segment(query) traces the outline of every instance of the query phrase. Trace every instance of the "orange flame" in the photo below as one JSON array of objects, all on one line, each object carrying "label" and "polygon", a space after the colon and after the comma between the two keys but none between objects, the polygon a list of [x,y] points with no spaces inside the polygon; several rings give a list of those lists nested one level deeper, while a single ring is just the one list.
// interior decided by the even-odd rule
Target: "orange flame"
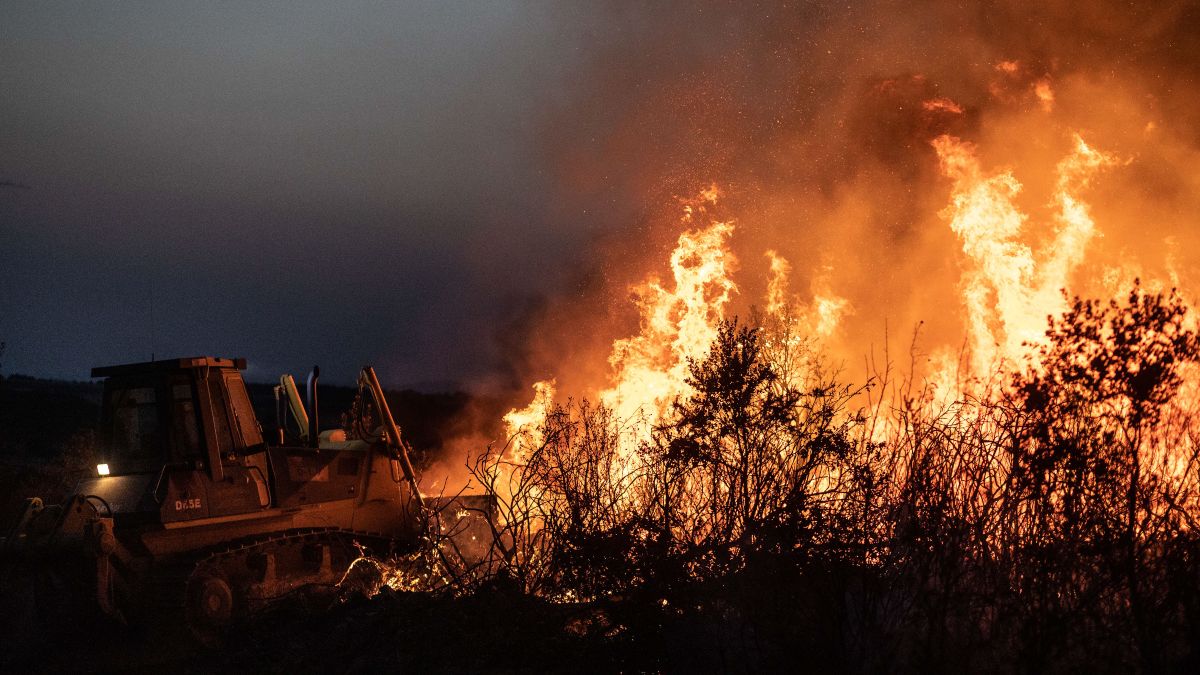
[{"label": "orange flame", "polygon": [[533,385],[534,397],[526,407],[521,409],[511,409],[503,418],[506,434],[511,446],[509,453],[512,461],[517,464],[523,463],[544,441],[543,430],[541,426],[552,406],[556,387],[555,380],[538,381]]},{"label": "orange flame", "polygon": [[1034,85],[1034,93],[1045,112],[1052,112],[1055,98],[1048,78],[1044,78],[1037,81]]},{"label": "orange flame", "polygon": [[[671,402],[691,391],[686,382],[689,360],[704,359],[715,337],[726,306],[737,288],[730,277],[734,260],[726,242],[734,229],[733,223],[716,221],[698,229],[685,231],[679,238],[671,257],[672,282],[668,287],[653,276],[634,289],[640,298],[641,328],[637,335],[615,341],[609,359],[613,373],[609,386],[598,393],[599,400],[614,411],[618,419],[630,423],[634,442],[646,438],[650,429]],[[689,224],[718,198],[714,188],[685,205],[684,223]]]},{"label": "orange flame", "polygon": [[1071,277],[1097,232],[1087,206],[1078,196],[1098,170],[1116,162],[1112,156],[1092,149],[1076,134],[1074,151],[1057,165],[1057,179],[1053,202],[1058,208],[1055,237],[1042,256],[1037,256],[1020,238],[1028,218],[1014,202],[1022,186],[1008,169],[987,176],[976,155],[976,146],[945,134],[932,141],[944,174],[953,181],[950,203],[941,213],[959,238],[968,261],[961,280],[971,371],[978,376],[991,372],[999,365],[1016,363],[1028,350],[1028,346],[1043,341],[1046,316],[1060,313],[1066,306],[1060,290],[1068,288]]},{"label": "orange flame", "polygon": [[766,310],[769,315],[776,316],[781,316],[785,314],[789,305],[788,294],[788,278],[791,272],[791,264],[774,250],[769,250],[764,253],[769,261],[769,276],[766,304]]},{"label": "orange flame", "polygon": [[834,335],[844,317],[854,311],[849,300],[834,293],[832,289],[831,276],[833,268],[830,264],[819,268],[811,283],[812,303],[807,305],[788,296],[788,278],[792,269],[791,264],[774,250],[768,250],[765,255],[771,263],[766,302],[766,314],[779,319],[796,320],[806,335],[818,338],[828,338]]}]

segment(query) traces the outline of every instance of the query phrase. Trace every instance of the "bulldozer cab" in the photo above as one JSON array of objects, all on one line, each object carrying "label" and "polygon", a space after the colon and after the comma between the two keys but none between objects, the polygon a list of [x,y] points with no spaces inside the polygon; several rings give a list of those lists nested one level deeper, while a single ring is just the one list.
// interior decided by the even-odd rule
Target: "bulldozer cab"
[{"label": "bulldozer cab", "polygon": [[211,357],[195,357],[98,368],[92,369],[92,377],[105,377],[101,422],[104,463],[99,466],[97,480],[105,479],[105,493],[117,496],[113,511],[122,515],[157,513],[163,522],[251,512],[269,506],[266,447],[241,375],[246,361]]},{"label": "bulldozer cab", "polygon": [[246,361],[207,357],[199,357],[92,369],[92,377],[105,377],[101,423],[102,435],[110,472],[114,474],[136,473],[159,470],[164,464],[187,465],[208,471],[213,480],[222,480],[225,466],[237,463],[237,457],[264,450],[262,435],[240,373]]},{"label": "bulldozer cab", "polygon": [[[421,507],[421,497],[404,446],[372,369],[368,368],[371,395],[388,423],[384,439],[335,439],[336,433],[320,434],[314,421],[306,442],[265,443],[242,377],[245,360],[208,357],[192,357],[92,369],[92,376],[105,378],[101,422],[104,454],[95,476],[80,483],[76,491],[103,504],[118,525],[140,523],[172,528],[214,526],[222,522],[249,522],[256,518],[294,519],[292,514],[308,509],[315,514],[304,523],[336,524],[338,516],[329,515],[340,509],[356,528],[391,532],[395,522],[416,522],[408,515],[396,516],[396,512]],[[310,418],[317,420],[316,369],[310,379]]]}]

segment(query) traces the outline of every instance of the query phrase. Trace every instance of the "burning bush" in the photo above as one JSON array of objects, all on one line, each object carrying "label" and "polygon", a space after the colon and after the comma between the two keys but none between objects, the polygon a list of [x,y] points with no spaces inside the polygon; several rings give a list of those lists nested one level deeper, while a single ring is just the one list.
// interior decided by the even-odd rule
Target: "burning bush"
[{"label": "burning bush", "polygon": [[[474,475],[500,502],[496,551],[470,577],[475,588],[502,583],[550,600],[619,607],[625,631],[668,624],[684,645],[707,634],[750,631],[757,639],[725,644],[755,665],[783,667],[797,648],[821,655],[812,662],[851,671],[881,668],[1063,670],[1086,663],[1123,664],[1153,672],[1191,660],[1200,602],[1194,520],[1199,504],[1196,398],[1190,377],[1200,360],[1200,340],[1178,295],[1146,292],[1136,285],[1124,303],[1076,300],[1050,324],[1045,342],[1017,372],[992,380],[994,387],[947,403],[911,382],[890,383],[882,376],[857,389],[827,372],[808,343],[789,335],[787,323],[757,316],[751,326],[724,320],[706,357],[689,361],[687,383],[692,393],[675,401],[632,452],[621,445],[629,424],[603,405],[570,402],[549,407],[523,453],[494,452],[473,467]],[[881,405],[877,393],[893,392]]]}]

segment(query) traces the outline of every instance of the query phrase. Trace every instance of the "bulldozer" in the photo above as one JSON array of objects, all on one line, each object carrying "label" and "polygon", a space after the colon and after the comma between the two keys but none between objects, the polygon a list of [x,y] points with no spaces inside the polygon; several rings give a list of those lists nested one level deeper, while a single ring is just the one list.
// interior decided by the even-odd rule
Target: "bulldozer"
[{"label": "bulldozer", "polygon": [[216,642],[229,627],[274,600],[304,587],[335,585],[354,561],[365,555],[382,557],[416,549],[427,531],[429,505],[421,496],[408,447],[393,417],[374,369],[364,366],[358,377],[359,395],[343,429],[319,430],[318,367],[308,376],[306,401],[301,400],[292,376],[285,374],[275,388],[277,427],[265,439],[242,377],[246,360],[204,356],[94,368],[93,378],[104,378],[100,422],[104,459],[63,504],[50,505],[29,497],[0,542],[0,556],[73,570],[104,613],[126,622],[183,621],[202,642]]}]

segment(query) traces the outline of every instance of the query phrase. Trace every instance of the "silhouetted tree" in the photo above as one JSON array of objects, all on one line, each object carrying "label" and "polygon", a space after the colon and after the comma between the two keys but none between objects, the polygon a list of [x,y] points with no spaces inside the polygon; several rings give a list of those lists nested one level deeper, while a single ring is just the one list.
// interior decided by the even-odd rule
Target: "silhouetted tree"
[{"label": "silhouetted tree", "polygon": [[1176,293],[1146,293],[1136,284],[1124,303],[1075,299],[1064,316],[1051,319],[1046,343],[1038,348],[1035,363],[1014,379],[1023,425],[1012,448],[1008,511],[1015,566],[1013,584],[1027,619],[1025,649],[1032,661],[1052,653],[1086,649],[1117,650],[1112,657],[1137,662],[1149,673],[1162,669],[1161,634],[1167,588],[1155,572],[1172,540],[1183,535],[1174,516],[1181,498],[1195,499],[1195,446],[1187,438],[1161,434],[1167,428],[1194,433],[1194,419],[1171,414],[1183,380],[1181,370],[1200,359],[1200,340],[1187,321],[1187,307]]}]

